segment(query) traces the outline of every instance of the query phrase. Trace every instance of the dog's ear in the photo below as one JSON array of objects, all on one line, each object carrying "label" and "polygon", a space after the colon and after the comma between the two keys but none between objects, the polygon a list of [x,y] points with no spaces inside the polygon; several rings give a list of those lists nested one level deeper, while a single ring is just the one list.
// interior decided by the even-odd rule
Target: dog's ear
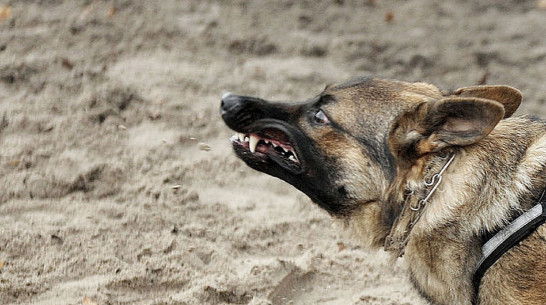
[{"label": "dog's ear", "polygon": [[389,136],[389,145],[393,153],[400,158],[409,159],[414,159],[426,154],[436,152],[450,146],[464,146],[476,143],[489,134],[503,117],[505,112],[502,104],[492,100],[480,98],[456,97],[449,97],[438,101],[424,102],[411,111],[401,115],[391,129]]},{"label": "dog's ear", "polygon": [[452,94],[457,96],[464,97],[472,97],[483,98],[496,101],[500,103],[504,106],[505,113],[504,118],[510,117],[516,111],[520,104],[522,100],[522,95],[520,91],[512,87],[506,86],[472,86],[470,87],[466,87],[455,90]]}]

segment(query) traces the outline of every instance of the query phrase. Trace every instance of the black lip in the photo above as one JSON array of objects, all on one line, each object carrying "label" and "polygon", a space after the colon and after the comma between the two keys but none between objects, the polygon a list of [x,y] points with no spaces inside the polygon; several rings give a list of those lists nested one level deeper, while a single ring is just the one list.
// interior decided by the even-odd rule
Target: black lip
[{"label": "black lip", "polygon": [[[293,130],[283,122],[273,119],[263,119],[258,121],[257,121],[242,130],[234,130],[237,132],[248,134],[254,133],[262,137],[268,138],[267,134],[263,131],[270,129],[275,129],[284,133],[288,138],[291,146],[294,150],[298,158],[299,164],[291,161],[286,162],[286,159],[274,154],[265,154],[258,152],[252,153],[237,140],[232,141],[235,151],[242,157],[248,159],[248,161],[260,163],[265,158],[269,159],[286,171],[292,174],[298,175],[305,172],[305,159],[297,142],[295,134],[297,131]],[[246,151],[242,151],[243,148]]]}]

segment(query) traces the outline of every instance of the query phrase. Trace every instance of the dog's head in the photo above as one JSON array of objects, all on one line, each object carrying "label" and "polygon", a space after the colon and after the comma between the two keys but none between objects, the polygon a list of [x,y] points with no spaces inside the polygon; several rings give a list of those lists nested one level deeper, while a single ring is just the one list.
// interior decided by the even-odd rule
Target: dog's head
[{"label": "dog's head", "polygon": [[321,94],[305,102],[289,103],[269,102],[258,98],[229,94],[223,95],[221,109],[222,117],[227,125],[237,133],[231,140],[236,154],[250,167],[279,178],[293,185],[330,213],[337,216],[347,216],[358,207],[368,203],[382,201],[390,184],[402,167],[408,167],[421,157],[454,146],[466,146],[477,142],[488,134],[502,118],[510,116],[519,106],[521,95],[517,90],[504,86],[480,86],[463,88],[450,93],[443,93],[432,85],[421,83],[411,83],[369,78],[361,78],[344,83],[327,86]]}]

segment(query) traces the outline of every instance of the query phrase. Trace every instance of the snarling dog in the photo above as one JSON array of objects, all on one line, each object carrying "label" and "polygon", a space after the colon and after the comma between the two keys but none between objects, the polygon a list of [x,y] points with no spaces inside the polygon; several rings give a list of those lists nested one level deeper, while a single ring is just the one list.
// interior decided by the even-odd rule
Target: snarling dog
[{"label": "snarling dog", "polygon": [[370,78],[361,78],[344,83],[327,86],[323,92],[307,101],[294,103],[269,102],[258,98],[225,94],[222,99],[221,112],[225,123],[238,134],[231,138],[236,155],[251,167],[286,181],[307,195],[319,206],[343,222],[374,248],[382,247],[398,256],[404,255],[413,284],[431,304],[546,304],[546,225],[539,226],[497,260],[473,286],[473,279],[476,267],[482,258],[482,247],[489,238],[535,205],[546,185],[546,122],[534,117],[512,117],[522,99],[520,92],[508,86],[473,86],[445,92],[430,84],[412,83]]}]

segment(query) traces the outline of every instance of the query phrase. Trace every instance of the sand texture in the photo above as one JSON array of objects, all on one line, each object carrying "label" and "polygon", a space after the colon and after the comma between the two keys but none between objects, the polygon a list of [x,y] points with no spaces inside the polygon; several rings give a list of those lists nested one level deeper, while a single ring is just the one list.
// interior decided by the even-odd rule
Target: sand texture
[{"label": "sand texture", "polygon": [[523,91],[524,101],[517,114],[543,115],[546,98],[546,11],[540,1],[484,1],[230,0],[95,1],[87,0],[0,0],[0,304],[74,304],[93,305],[124,304],[183,305],[206,304],[257,304],[425,305],[409,283],[402,260],[392,263],[384,252],[370,251],[333,226],[330,217],[294,188],[276,179],[251,170],[233,155],[228,139],[233,134],[224,126],[219,114],[220,96],[227,91],[275,100],[303,100],[318,94],[326,84],[358,76],[376,75],[387,78],[431,82],[445,89],[482,83],[511,85]]}]

